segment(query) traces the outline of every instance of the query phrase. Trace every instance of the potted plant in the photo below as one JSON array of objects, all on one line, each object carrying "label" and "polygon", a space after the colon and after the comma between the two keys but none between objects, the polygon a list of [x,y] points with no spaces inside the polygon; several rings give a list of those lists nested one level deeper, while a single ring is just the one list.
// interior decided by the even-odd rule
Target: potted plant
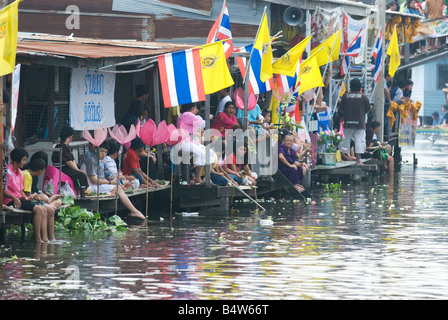
[{"label": "potted plant", "polygon": [[337,161],[336,160],[336,153],[338,152],[338,148],[339,144],[343,141],[344,137],[342,133],[337,131],[331,130],[333,131],[327,130],[319,132],[317,142],[320,147],[320,151],[319,153],[322,159],[324,165],[335,165]]}]

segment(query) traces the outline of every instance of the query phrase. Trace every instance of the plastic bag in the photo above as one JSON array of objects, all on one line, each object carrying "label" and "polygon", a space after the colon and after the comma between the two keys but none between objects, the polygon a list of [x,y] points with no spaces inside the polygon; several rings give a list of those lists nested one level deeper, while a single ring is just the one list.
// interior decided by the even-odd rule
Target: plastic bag
[{"label": "plastic bag", "polygon": [[43,191],[51,195],[54,195],[54,183],[52,179],[48,179],[50,180],[45,181],[43,188]]},{"label": "plastic bag", "polygon": [[71,196],[72,198],[76,198],[76,196],[73,190],[69,184],[68,183],[64,183],[61,187],[59,194],[61,194],[63,196]]}]

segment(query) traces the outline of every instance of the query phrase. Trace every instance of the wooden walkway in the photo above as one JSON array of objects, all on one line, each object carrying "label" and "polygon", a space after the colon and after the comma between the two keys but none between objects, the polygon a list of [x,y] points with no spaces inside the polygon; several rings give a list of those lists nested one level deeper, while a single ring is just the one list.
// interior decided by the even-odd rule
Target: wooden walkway
[{"label": "wooden walkway", "polygon": [[334,165],[320,165],[314,166],[311,170],[314,181],[319,181],[323,183],[327,183],[333,178],[337,179],[348,178],[354,181],[359,181],[367,177],[372,177],[381,174],[381,161],[373,159],[361,159],[364,165],[356,165],[355,161],[344,161],[338,162]]},{"label": "wooden walkway", "polygon": [[[99,201],[99,212],[102,214],[107,215],[115,212],[116,200],[116,196],[104,195],[91,195],[84,198],[78,198],[74,200],[75,204],[76,205],[91,211],[97,211],[98,205]],[[145,203],[146,201],[146,188],[141,188],[131,192],[127,194],[134,206],[140,210],[144,210],[146,207]],[[161,193],[167,194],[171,188],[169,181],[165,181],[165,185],[155,188],[148,188],[148,196],[151,198],[161,197]],[[126,209],[121,203],[118,197],[117,207],[117,211],[122,211]]]},{"label": "wooden walkway", "polygon": [[[19,225],[21,229],[21,237],[24,241],[26,231],[24,226],[28,223],[32,223],[32,213],[33,212],[6,206],[0,212],[0,242],[3,242],[7,226]],[[115,213],[116,200],[115,196],[100,195],[99,197],[92,195],[82,199],[74,199],[75,205],[91,211],[97,211],[97,200],[99,201],[100,213],[103,215],[108,216]],[[131,201],[136,207],[144,210],[146,207],[146,189],[143,188],[127,194]],[[171,187],[167,181],[166,184],[156,188],[148,188],[148,194],[150,198],[155,199],[163,193],[168,193]],[[118,198],[118,203],[117,211],[119,212],[125,209]],[[59,210],[67,205],[64,205],[57,209]],[[151,209],[157,205],[151,205]]]}]

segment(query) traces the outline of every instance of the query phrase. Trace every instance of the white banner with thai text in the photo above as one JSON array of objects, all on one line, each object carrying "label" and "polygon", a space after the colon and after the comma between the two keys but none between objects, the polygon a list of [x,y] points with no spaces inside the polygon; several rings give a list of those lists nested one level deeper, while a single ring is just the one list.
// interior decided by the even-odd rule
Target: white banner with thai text
[{"label": "white banner with thai text", "polygon": [[115,110],[114,103],[115,77],[115,73],[106,73],[96,70],[81,68],[72,69],[70,96],[70,125],[76,130],[85,130],[83,129],[93,130],[99,125],[103,127],[111,127],[115,125]]},{"label": "white banner with thai text", "polygon": [[448,36],[448,17],[444,17],[436,20],[426,21],[421,21],[420,26],[416,28],[417,34],[415,37],[413,37],[414,42],[417,41],[423,40],[427,38],[432,38],[443,37]]},{"label": "white banner with thai text", "polygon": [[21,65],[17,64],[13,72],[12,77],[12,88],[11,109],[11,128],[12,132],[14,130],[17,116],[18,104],[19,93],[20,83],[20,77]]}]

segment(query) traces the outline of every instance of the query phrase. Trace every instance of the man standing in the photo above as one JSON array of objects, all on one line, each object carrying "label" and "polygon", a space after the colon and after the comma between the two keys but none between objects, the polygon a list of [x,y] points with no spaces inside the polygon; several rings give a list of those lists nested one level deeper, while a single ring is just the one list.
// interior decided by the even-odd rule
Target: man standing
[{"label": "man standing", "polygon": [[362,85],[358,78],[355,78],[350,81],[350,92],[344,94],[340,103],[340,108],[343,112],[344,124],[344,134],[345,138],[340,145],[341,152],[348,154],[350,147],[350,143],[353,136],[354,140],[356,160],[356,165],[362,165],[360,158],[364,152],[366,147],[366,135],[365,130],[366,128],[365,123],[366,115],[370,110],[370,105],[368,97],[361,92]]},{"label": "man standing", "polygon": [[[443,6],[445,1],[443,0],[425,0],[427,18],[428,20],[437,19],[441,18],[443,15]],[[440,39],[428,38],[428,50],[433,51],[440,48]]]}]

